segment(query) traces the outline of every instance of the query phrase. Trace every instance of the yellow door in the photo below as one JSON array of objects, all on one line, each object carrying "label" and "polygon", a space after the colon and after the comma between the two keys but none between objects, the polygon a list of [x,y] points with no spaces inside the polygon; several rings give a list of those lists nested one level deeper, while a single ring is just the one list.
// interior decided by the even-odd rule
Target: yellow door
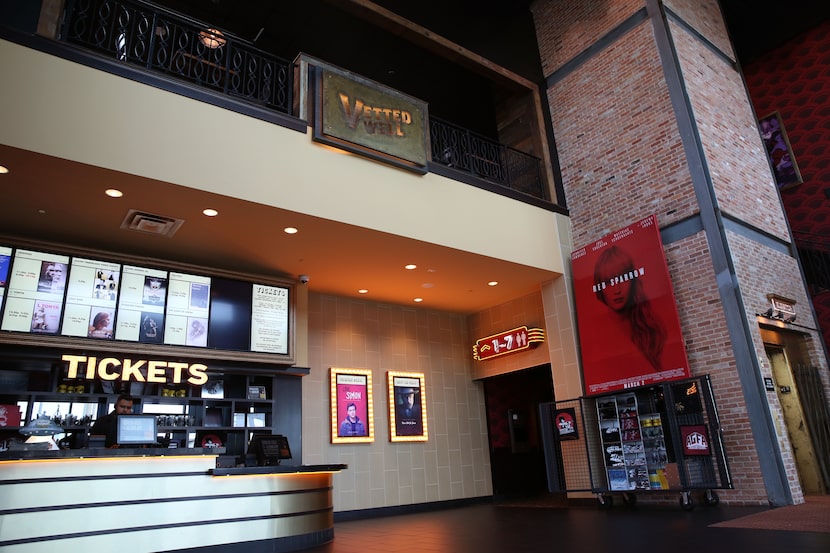
[{"label": "yellow door", "polygon": [[813,446],[805,420],[797,388],[785,353],[783,348],[767,345],[766,352],[771,366],[777,394],[783,411],[785,425],[790,439],[803,492],[807,495],[820,495],[825,493],[824,486]]}]

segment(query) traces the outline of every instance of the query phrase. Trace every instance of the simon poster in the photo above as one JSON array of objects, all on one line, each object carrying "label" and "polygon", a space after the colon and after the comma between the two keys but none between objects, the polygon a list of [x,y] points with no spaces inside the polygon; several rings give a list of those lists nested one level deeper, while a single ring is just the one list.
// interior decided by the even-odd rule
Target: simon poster
[{"label": "simon poster", "polygon": [[581,346],[585,392],[589,396],[689,377],[689,369],[674,295],[665,259],[656,216],[651,216],[617,231],[571,253],[579,336]]}]

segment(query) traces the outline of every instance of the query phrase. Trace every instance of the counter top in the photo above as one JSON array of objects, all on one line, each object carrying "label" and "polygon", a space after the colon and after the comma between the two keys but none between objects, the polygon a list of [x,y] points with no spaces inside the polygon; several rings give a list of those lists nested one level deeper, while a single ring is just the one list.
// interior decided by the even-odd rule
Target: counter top
[{"label": "counter top", "polygon": [[26,450],[11,450],[0,452],[0,461],[15,460],[34,460],[57,459],[88,458],[123,457],[153,457],[199,455],[210,455],[217,456],[225,453],[225,448],[123,448],[101,448],[54,450],[42,450],[38,449]]}]

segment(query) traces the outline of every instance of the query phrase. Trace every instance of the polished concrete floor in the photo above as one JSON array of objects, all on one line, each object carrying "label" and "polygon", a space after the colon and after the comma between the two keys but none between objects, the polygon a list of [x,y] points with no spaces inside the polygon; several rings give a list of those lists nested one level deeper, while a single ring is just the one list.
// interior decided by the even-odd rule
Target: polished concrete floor
[{"label": "polished concrete floor", "polygon": [[639,505],[635,508],[616,507],[602,511],[591,505],[557,508],[515,507],[484,503],[465,507],[386,517],[335,522],[335,542],[305,551],[312,553],[393,553],[397,552],[438,553],[511,553],[564,552],[648,553],[657,552],[682,553],[830,553],[830,532],[712,527],[718,523],[772,510],[761,507],[698,507],[688,512],[676,507],[651,507]]}]

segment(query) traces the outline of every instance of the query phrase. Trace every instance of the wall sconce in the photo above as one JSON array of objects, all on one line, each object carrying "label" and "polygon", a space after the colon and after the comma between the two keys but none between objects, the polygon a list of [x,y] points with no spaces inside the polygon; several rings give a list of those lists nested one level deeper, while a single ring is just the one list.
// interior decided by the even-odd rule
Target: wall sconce
[{"label": "wall sconce", "polygon": [[210,28],[199,32],[199,41],[206,47],[212,49],[222,48],[227,42],[227,40],[219,29]]}]

